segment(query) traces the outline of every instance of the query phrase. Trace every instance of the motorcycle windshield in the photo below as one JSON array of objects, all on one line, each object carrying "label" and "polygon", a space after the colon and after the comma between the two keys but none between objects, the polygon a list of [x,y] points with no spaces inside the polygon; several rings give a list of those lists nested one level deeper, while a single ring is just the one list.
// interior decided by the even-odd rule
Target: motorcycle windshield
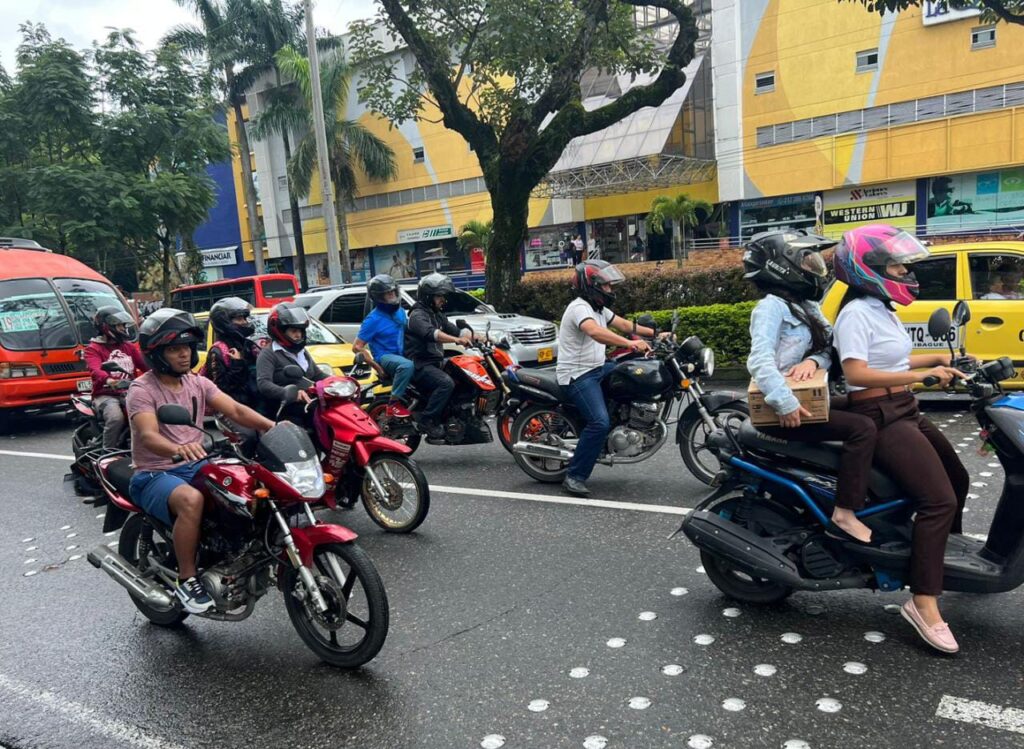
[{"label": "motorcycle windshield", "polygon": [[281,422],[261,436],[256,453],[257,461],[271,471],[277,473],[285,471],[287,464],[300,463],[317,459],[316,451],[307,432],[291,422]]}]

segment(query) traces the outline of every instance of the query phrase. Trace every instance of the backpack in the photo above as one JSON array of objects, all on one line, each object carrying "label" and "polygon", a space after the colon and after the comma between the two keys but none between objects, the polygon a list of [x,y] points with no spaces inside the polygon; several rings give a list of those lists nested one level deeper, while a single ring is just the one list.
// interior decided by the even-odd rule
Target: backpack
[{"label": "backpack", "polygon": [[230,359],[230,350],[226,343],[218,340],[214,342],[210,350],[207,354],[206,360],[198,372],[199,376],[209,378],[208,369],[208,364],[210,357],[215,349],[219,351],[225,360]]}]

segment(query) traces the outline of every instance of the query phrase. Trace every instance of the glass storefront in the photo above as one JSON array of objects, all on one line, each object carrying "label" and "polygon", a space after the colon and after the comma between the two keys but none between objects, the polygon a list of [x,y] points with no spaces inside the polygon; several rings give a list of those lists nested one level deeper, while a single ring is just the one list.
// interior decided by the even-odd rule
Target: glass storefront
[{"label": "glass storefront", "polygon": [[744,201],[740,202],[740,235],[743,240],[747,240],[756,233],[772,229],[782,229],[786,228],[814,230],[817,219],[815,207],[815,192],[790,196],[776,197]]},{"label": "glass storefront", "polygon": [[1024,166],[1007,169],[975,173],[934,177],[928,180],[927,201],[927,229],[929,233],[960,231],[985,230],[1001,227],[1021,227],[1024,223]]},{"label": "glass storefront", "polygon": [[525,270],[537,270],[569,266],[571,261],[562,250],[570,246],[571,240],[576,228],[574,224],[566,224],[529,229],[525,250]]}]

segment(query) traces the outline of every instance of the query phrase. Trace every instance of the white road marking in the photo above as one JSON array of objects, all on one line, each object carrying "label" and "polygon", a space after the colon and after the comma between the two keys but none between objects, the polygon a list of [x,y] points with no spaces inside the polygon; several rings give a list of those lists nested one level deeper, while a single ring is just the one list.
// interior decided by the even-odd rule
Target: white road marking
[{"label": "white road marking", "polygon": [[[430,484],[431,492],[481,497],[511,499],[556,504],[580,506],[592,508],[614,509],[673,515],[687,515],[692,508],[596,499],[588,499],[496,490],[436,485]],[[65,461],[74,461],[74,456],[57,454],[0,450],[0,455],[4,455]]]},{"label": "white road marking", "polygon": [[978,724],[988,727],[1017,733],[1024,734],[1024,710],[1010,707],[1003,707],[979,701],[969,700],[943,694],[936,712],[936,716],[962,722]]},{"label": "white road marking", "polygon": [[0,690],[34,703],[43,708],[60,714],[72,722],[86,727],[112,740],[143,749],[184,749],[180,745],[146,734],[136,727],[116,719],[111,718],[94,709],[66,698],[56,693],[29,685],[0,674]]}]

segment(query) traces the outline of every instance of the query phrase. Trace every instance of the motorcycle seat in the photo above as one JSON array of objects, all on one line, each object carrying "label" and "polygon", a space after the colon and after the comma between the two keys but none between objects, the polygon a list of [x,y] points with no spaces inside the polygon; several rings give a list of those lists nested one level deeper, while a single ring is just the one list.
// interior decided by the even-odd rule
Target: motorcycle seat
[{"label": "motorcycle seat", "polygon": [[103,468],[104,475],[122,497],[130,500],[130,495],[129,488],[131,479],[135,472],[131,465],[131,459],[126,457],[112,462]]},{"label": "motorcycle seat", "polygon": [[560,400],[568,400],[567,395],[562,385],[558,384],[556,373],[553,369],[543,370],[534,370],[518,369],[515,374],[518,381],[524,385],[538,389]]},{"label": "motorcycle seat", "polygon": [[[832,472],[838,471],[842,446],[842,442],[807,442],[783,439],[761,432],[748,421],[744,421],[738,431],[738,440],[743,446],[755,451],[793,458],[809,464],[827,469]],[[872,468],[868,483],[869,492],[877,499],[900,497],[903,493],[897,484],[876,468]]]}]

